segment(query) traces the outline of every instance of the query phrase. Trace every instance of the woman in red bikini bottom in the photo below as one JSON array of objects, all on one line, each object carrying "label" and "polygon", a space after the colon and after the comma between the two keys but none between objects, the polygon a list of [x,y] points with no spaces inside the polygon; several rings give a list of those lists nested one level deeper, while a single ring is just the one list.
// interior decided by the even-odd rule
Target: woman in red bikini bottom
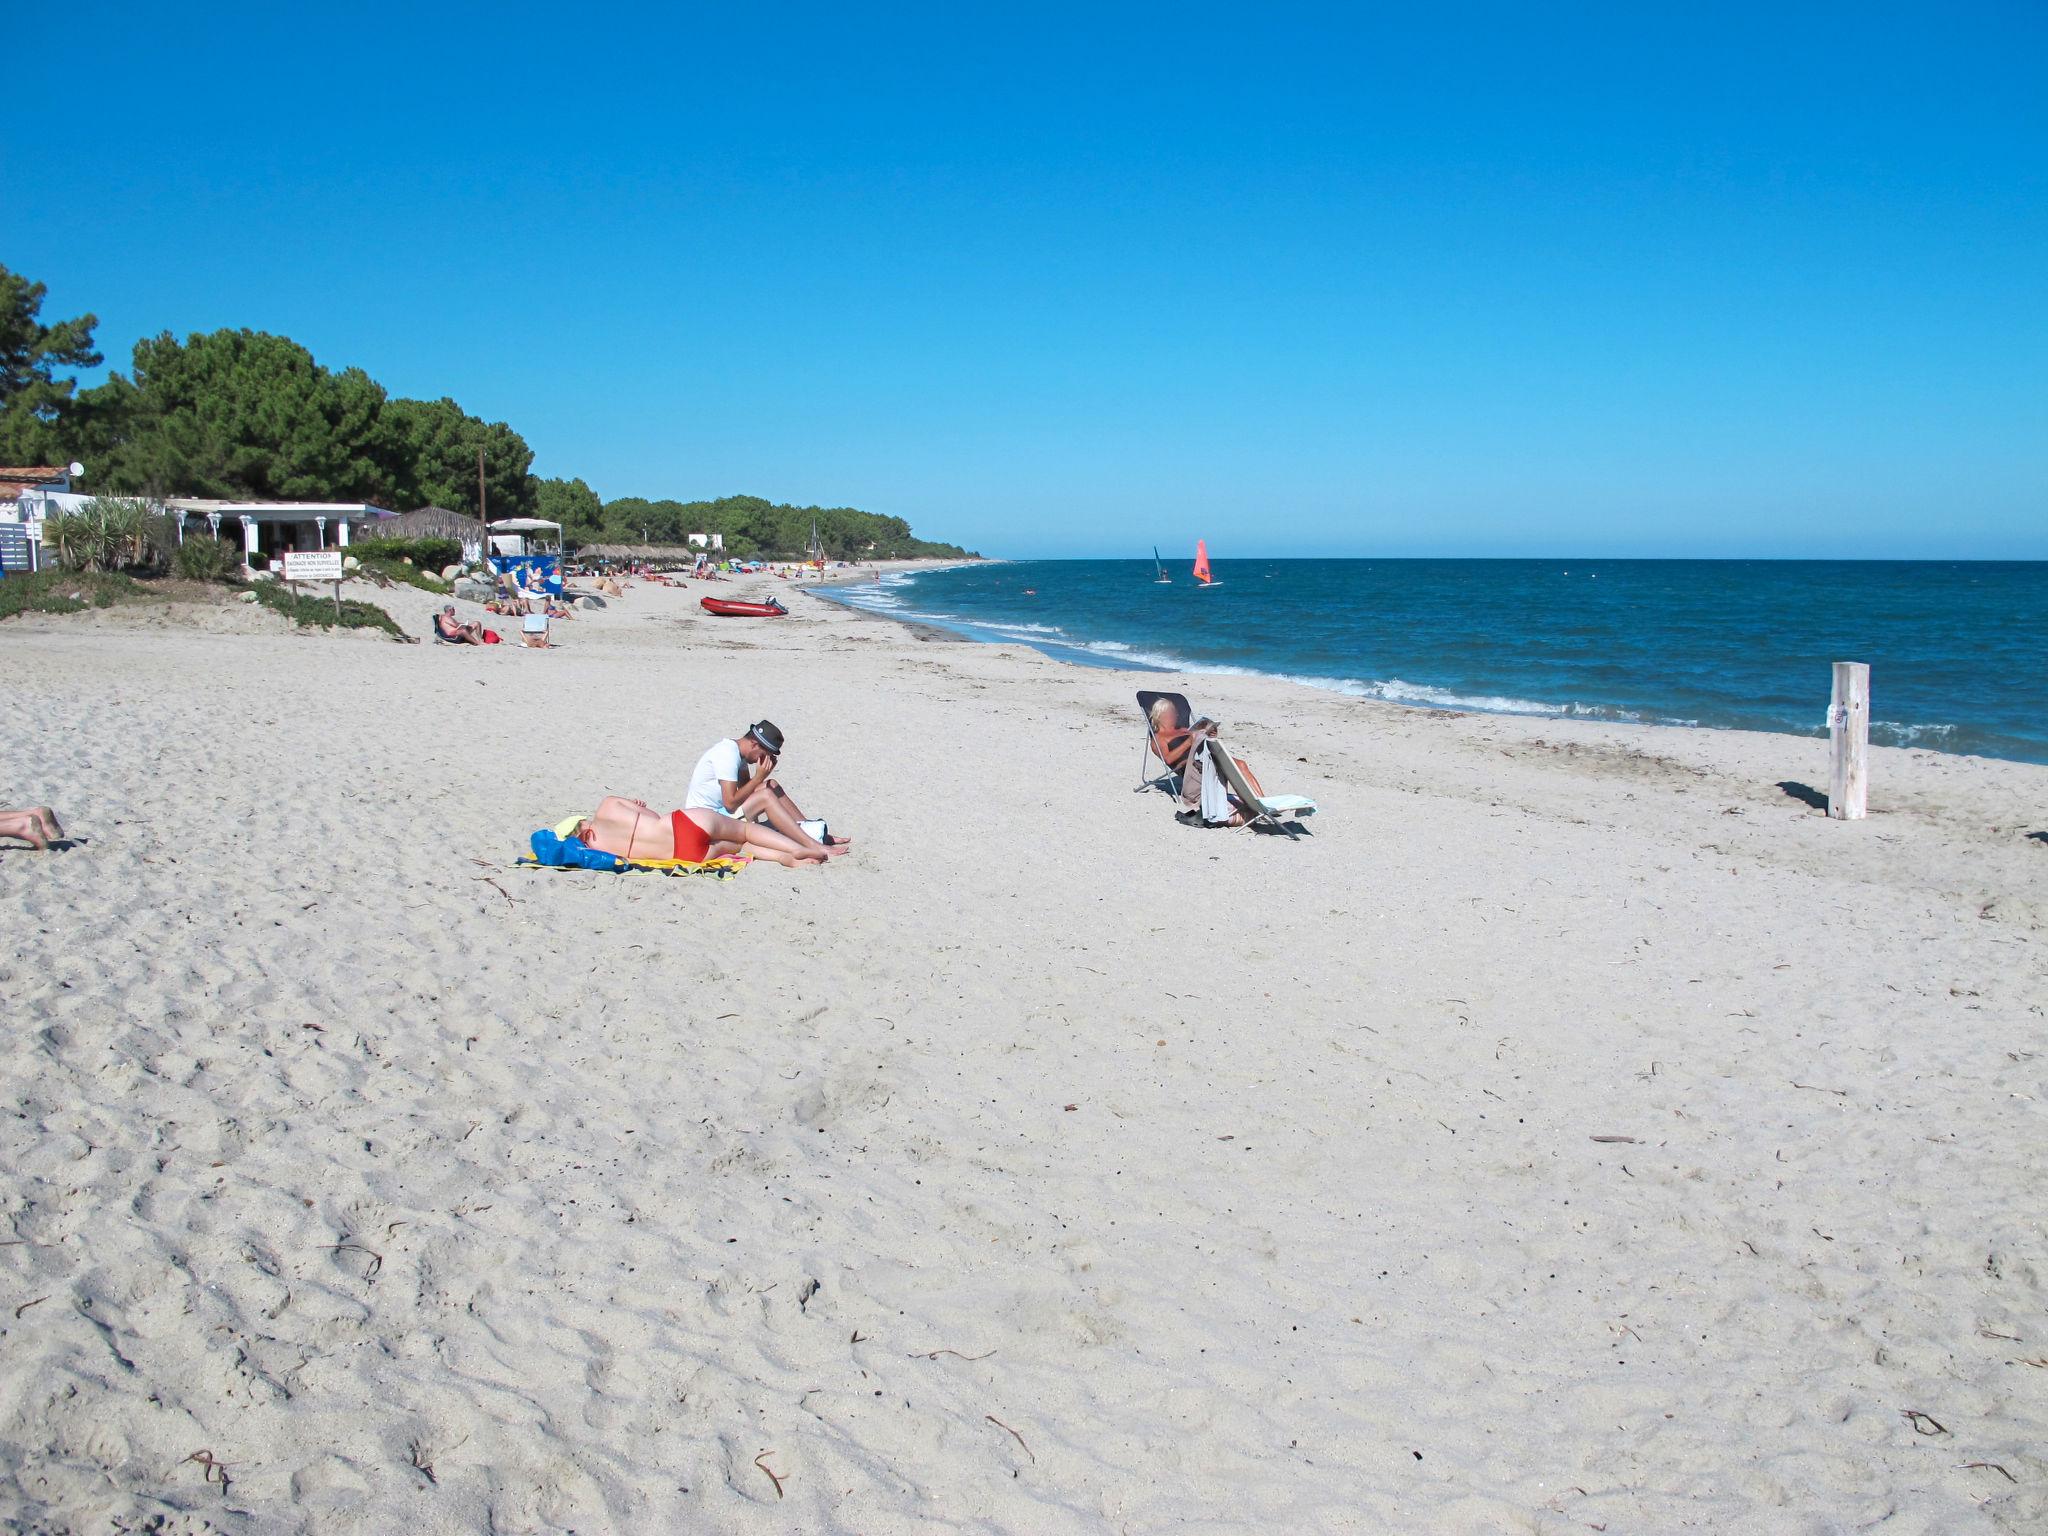
[{"label": "woman in red bikini bottom", "polygon": [[801,845],[766,826],[749,828],[744,842],[713,840],[723,818],[704,810],[677,810],[667,814],[652,811],[644,802],[608,795],[574,834],[589,846],[627,859],[677,859],[694,861],[728,857],[759,857],[792,867],[824,863],[824,855],[807,853]]}]

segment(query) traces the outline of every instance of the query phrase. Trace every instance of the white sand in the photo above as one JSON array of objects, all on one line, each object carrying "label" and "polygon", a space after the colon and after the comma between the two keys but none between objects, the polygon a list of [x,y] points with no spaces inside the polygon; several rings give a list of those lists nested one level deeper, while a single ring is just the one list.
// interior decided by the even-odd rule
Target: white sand
[{"label": "white sand", "polygon": [[[270,614],[17,620],[1,628],[0,803],[53,802],[86,844],[61,854],[1,853],[0,1518],[34,1531],[437,1532],[2037,1532],[2048,1528],[2048,1044],[2044,1038],[2048,769],[1879,749],[1868,822],[1833,824],[1776,786],[1824,782],[1825,744],[1792,738],[1432,715],[1242,678],[1184,681],[1273,788],[1314,794],[1325,809],[1302,841],[1182,828],[1138,782],[1137,675],[1062,666],[1023,650],[937,641],[800,596],[786,622],[710,621],[687,592],[639,588],[542,655],[283,633]],[[702,747],[765,713],[789,733],[782,779],[859,844],[823,872],[754,868],[732,883],[507,870],[527,831],[614,791],[673,805]],[[430,598],[380,594],[421,634]]]}]

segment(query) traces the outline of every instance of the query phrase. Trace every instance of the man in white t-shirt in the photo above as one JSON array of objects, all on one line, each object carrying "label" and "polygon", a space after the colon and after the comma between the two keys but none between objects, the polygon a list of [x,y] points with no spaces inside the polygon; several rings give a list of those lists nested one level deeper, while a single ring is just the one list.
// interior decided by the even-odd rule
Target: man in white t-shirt
[{"label": "man in white t-shirt", "polygon": [[830,855],[844,852],[851,839],[841,836],[819,837],[813,831],[823,832],[822,823],[807,823],[802,811],[771,775],[777,764],[785,743],[781,732],[771,721],[753,723],[741,736],[718,741],[702,755],[692,774],[683,809],[701,809],[749,823],[763,821],[800,845],[804,852]]}]

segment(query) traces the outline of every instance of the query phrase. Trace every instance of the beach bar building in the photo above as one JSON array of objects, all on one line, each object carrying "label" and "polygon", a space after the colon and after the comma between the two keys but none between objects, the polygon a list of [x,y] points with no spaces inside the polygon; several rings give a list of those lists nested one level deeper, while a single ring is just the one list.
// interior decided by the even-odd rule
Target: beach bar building
[{"label": "beach bar building", "polygon": [[261,554],[268,562],[285,553],[349,547],[351,534],[394,517],[396,513],[367,504],[304,502],[242,502],[175,497],[163,503],[164,509],[175,521],[181,543],[190,520],[203,521],[215,537],[220,537],[224,528],[239,529],[246,566],[252,563],[249,556]]}]

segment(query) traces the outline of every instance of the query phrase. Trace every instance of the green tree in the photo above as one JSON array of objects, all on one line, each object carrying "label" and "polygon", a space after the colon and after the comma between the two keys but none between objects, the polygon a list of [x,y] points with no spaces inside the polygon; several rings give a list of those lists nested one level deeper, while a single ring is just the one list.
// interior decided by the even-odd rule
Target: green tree
[{"label": "green tree", "polygon": [[482,449],[487,506],[483,509],[491,520],[535,515],[535,482],[530,473],[533,452],[521,435],[506,424],[486,422],[463,411],[455,401],[446,397],[432,401],[398,399],[390,401],[385,413],[403,443],[402,460],[397,467],[397,497],[404,509],[429,504],[478,513],[478,451]]},{"label": "green tree", "polygon": [[91,451],[87,474],[95,490],[154,495],[180,494],[255,499],[391,502],[405,461],[405,440],[386,417],[386,392],[358,368],[330,374],[299,344],[267,333],[226,329],[177,339],[168,333],[136,343],[132,379],[117,375],[81,396],[80,436]]},{"label": "green tree", "polygon": [[56,377],[57,368],[96,368],[104,359],[92,346],[97,317],[90,314],[44,326],[39,317],[47,288],[0,265],[0,461],[14,466],[69,462],[65,417],[73,404],[76,380]]},{"label": "green tree", "polygon": [[595,492],[580,478],[572,479],[540,479],[535,482],[535,516],[563,524],[565,538],[587,542],[599,539],[603,531],[603,504]]}]

